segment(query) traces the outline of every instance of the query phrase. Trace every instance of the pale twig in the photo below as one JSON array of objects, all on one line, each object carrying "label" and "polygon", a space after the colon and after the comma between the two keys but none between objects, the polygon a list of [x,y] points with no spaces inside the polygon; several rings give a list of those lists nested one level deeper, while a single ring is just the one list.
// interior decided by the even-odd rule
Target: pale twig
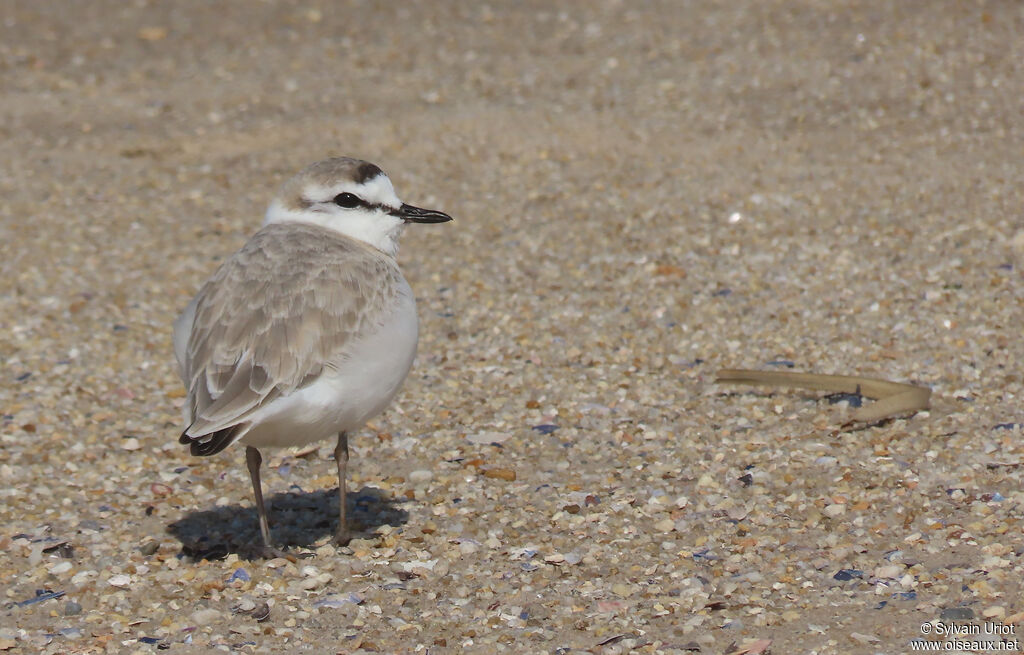
[{"label": "pale twig", "polygon": [[856,409],[851,416],[854,421],[875,422],[897,415],[906,414],[928,409],[932,389],[922,386],[860,376],[830,375],[796,372],[741,369],[723,369],[718,372],[716,382],[757,385],[773,387],[792,387],[862,395],[877,400],[873,404]]}]

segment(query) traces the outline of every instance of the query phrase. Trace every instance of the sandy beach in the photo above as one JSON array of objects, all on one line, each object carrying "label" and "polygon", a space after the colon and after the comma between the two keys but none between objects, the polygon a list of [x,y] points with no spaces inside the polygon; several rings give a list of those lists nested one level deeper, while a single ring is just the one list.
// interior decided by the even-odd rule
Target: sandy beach
[{"label": "sandy beach", "polygon": [[[975,652],[1024,652],[1024,89],[1024,5],[1014,2],[710,2],[475,3],[10,1],[0,16],[0,653],[506,653],[899,654],[928,642],[986,640]],[[267,560],[251,555],[259,534],[243,448],[200,459],[178,443],[184,394],[174,361],[170,325],[201,283],[257,229],[276,188],[303,165],[332,155],[358,156],[384,168],[403,201],[451,213],[454,223],[406,232],[398,260],[417,297],[421,333],[416,364],[395,404],[350,440],[350,546],[331,545],[338,514],[332,442],[308,453],[267,452],[263,477],[275,536],[298,557]],[[868,376],[930,387],[931,409],[870,424],[849,423],[858,397],[715,384],[723,367]],[[990,631],[956,637],[958,625]]]}]

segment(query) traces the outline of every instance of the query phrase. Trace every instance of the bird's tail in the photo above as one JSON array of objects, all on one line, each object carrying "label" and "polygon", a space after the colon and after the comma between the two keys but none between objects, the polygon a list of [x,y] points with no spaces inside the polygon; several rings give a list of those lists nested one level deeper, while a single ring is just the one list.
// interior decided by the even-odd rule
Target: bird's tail
[{"label": "bird's tail", "polygon": [[235,425],[214,432],[197,437],[190,436],[187,428],[180,436],[179,443],[189,445],[191,455],[196,456],[209,456],[220,452],[236,440],[244,425]]}]

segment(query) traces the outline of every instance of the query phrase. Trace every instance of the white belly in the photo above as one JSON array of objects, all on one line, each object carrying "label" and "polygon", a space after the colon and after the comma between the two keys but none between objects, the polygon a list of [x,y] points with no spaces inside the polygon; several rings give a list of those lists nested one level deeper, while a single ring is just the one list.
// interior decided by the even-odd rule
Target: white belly
[{"label": "white belly", "polygon": [[240,439],[245,444],[256,447],[284,447],[299,446],[335,436],[340,432],[354,430],[384,410],[397,393],[409,371],[416,353],[418,326],[414,297],[407,284],[403,284],[403,292],[394,312],[375,333],[367,335],[347,348],[345,356],[324,369],[323,375],[315,382],[287,396],[276,399],[253,415],[253,424]]}]

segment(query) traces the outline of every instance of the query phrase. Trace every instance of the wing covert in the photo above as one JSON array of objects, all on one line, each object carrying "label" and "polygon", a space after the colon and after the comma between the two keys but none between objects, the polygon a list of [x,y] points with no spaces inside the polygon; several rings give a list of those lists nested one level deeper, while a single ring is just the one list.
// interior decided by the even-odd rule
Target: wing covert
[{"label": "wing covert", "polygon": [[327,363],[341,358],[347,345],[367,329],[380,324],[399,296],[402,277],[393,259],[372,248],[317,226],[291,223],[267,225],[218,269],[197,295],[182,370],[187,387],[192,420],[184,435],[195,439],[246,421],[252,412],[273,399],[299,389],[318,377]]}]

